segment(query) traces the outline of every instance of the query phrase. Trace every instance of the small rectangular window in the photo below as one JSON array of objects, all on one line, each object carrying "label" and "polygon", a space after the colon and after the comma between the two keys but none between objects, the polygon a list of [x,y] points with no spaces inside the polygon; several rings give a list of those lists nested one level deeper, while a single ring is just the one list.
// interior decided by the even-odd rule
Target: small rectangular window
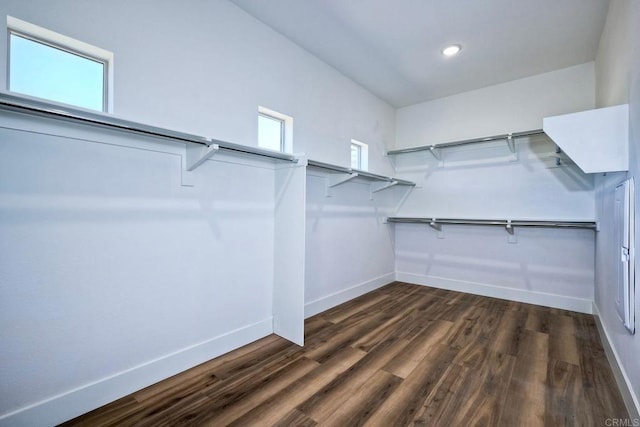
[{"label": "small rectangular window", "polygon": [[259,146],[263,148],[279,151],[284,151],[284,121],[268,115],[260,113],[258,119]]},{"label": "small rectangular window", "polygon": [[293,152],[292,136],[293,118],[282,113],[258,106],[258,146],[262,148],[289,153]]},{"label": "small rectangular window", "polygon": [[364,143],[352,139],[350,147],[351,153],[351,168],[365,171],[368,170],[368,145]]},{"label": "small rectangular window", "polygon": [[[108,111],[107,89],[109,78],[109,61],[110,53],[83,43],[14,18],[8,17],[9,37],[9,46],[7,86],[10,91],[99,111]],[[91,55],[94,51],[97,55]]]},{"label": "small rectangular window", "polygon": [[351,166],[352,168],[361,169],[362,151],[362,150],[361,146],[357,144],[351,143]]}]

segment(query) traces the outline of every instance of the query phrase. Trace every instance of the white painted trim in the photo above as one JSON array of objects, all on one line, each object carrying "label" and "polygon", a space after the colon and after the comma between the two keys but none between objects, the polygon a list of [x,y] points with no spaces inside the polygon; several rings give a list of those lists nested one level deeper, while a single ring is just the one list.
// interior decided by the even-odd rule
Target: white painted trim
[{"label": "white painted trim", "polygon": [[109,61],[113,59],[113,53],[107,50],[94,46],[90,44],[58,33],[11,16],[7,16],[7,25],[8,29],[17,31],[17,32],[40,39],[51,41],[57,44],[71,48],[73,50],[86,55],[98,58],[105,61]]},{"label": "white painted trim", "polygon": [[351,139],[350,145],[356,145],[360,147],[360,167],[351,165],[352,168],[367,171],[369,170],[369,144],[359,141],[355,139]]},{"label": "white painted trim", "polygon": [[381,287],[394,281],[395,273],[389,273],[384,275],[329,295],[323,297],[305,304],[305,319],[343,303]]},{"label": "white painted trim", "polygon": [[595,302],[593,302],[593,313],[598,331],[608,360],[611,367],[619,389],[621,393],[630,418],[640,420],[640,402],[639,397],[634,394],[632,389],[630,380],[610,339],[609,335],[602,322],[599,310]]},{"label": "white painted trim", "polygon": [[284,153],[293,153],[293,117],[265,107],[258,106],[258,113],[278,119],[283,122],[284,130]]},{"label": "white painted trim", "polygon": [[400,272],[396,272],[396,280],[416,284],[438,288],[462,292],[520,302],[568,310],[578,312],[592,314],[592,301],[587,299],[578,298],[560,295],[498,286],[488,284],[456,280],[433,276],[420,275],[411,273]]},{"label": "white painted trim", "polygon": [[109,113],[113,113],[114,109],[114,53],[109,51],[82,41],[69,37],[11,16],[7,16],[7,29],[41,41],[48,42],[58,46],[101,61],[105,63],[106,67],[106,103],[104,112]]},{"label": "white painted trim", "polygon": [[45,425],[55,425],[83,414],[143,388],[212,359],[230,351],[269,335],[272,333],[272,317],[259,322],[251,324],[195,345],[177,351],[111,376],[77,388],[46,400],[28,406],[0,417],[0,427],[7,427]]}]

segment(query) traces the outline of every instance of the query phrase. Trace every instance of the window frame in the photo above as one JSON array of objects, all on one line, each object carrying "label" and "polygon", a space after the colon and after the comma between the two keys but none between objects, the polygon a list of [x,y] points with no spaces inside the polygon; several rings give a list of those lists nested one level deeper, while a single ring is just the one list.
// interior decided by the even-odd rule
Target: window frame
[{"label": "window frame", "polygon": [[279,151],[285,152],[285,121],[279,118],[272,115],[260,112],[258,114],[259,119],[261,117],[267,119],[272,120],[279,123],[280,127],[279,146]]},{"label": "window frame", "polygon": [[355,169],[364,171],[368,171],[368,144],[362,142],[351,138],[350,147],[350,155],[352,147],[357,147],[359,155],[358,159],[358,163],[357,167],[350,163],[352,169]]},{"label": "window frame", "polygon": [[[6,89],[6,90],[14,94],[29,96],[48,101],[69,105],[74,107],[107,113],[113,112],[113,53],[81,41],[66,36],[7,15]],[[57,100],[19,92],[11,91],[11,39],[12,35],[83,58],[103,65],[102,111],[63,102]]]},{"label": "window frame", "polygon": [[[271,109],[262,106],[258,106],[258,120],[260,116],[281,122],[281,127],[280,152],[285,153],[293,154],[293,117],[287,115]],[[259,127],[258,129],[258,135],[257,142],[258,147],[263,148],[260,144],[260,140]]]},{"label": "window frame", "polygon": [[[351,142],[350,146],[351,160],[351,168],[360,169],[361,169],[362,163],[362,146],[358,144]],[[354,163],[353,155],[354,149],[357,154],[355,164]]]}]

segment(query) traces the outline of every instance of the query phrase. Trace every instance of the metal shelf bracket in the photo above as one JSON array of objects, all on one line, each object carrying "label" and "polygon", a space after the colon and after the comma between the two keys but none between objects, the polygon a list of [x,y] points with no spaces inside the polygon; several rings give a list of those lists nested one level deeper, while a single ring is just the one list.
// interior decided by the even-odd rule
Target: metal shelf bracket
[{"label": "metal shelf bracket", "polygon": [[510,234],[512,235],[514,234],[514,230],[512,225],[511,220],[507,220],[507,224],[505,226],[506,231]]},{"label": "metal shelf bracket", "polygon": [[429,149],[429,151],[436,160],[441,161],[442,159],[441,150],[435,146],[431,146]]},{"label": "metal shelf bracket", "polygon": [[328,177],[328,187],[332,188],[342,184],[351,180],[357,177],[359,173],[351,173],[347,174],[337,175],[332,175]]},{"label": "metal shelf bracket", "polygon": [[351,180],[357,177],[359,173],[351,172],[353,173],[336,174],[332,174],[326,177],[326,192],[325,197],[331,197],[330,189],[334,187],[338,186]]},{"label": "metal shelf bracket", "polygon": [[510,152],[515,154],[515,141],[512,134],[510,133],[509,133],[506,139],[506,142],[510,151]]},{"label": "metal shelf bracket", "polygon": [[182,157],[182,163],[181,186],[194,186],[195,181],[193,171],[194,170],[217,152],[218,152],[219,148],[218,144],[212,144],[208,146],[192,144],[185,144],[185,153]]},{"label": "metal shelf bracket", "polygon": [[373,194],[384,190],[392,187],[396,185],[398,185],[398,181],[390,181],[388,182],[383,182],[379,183],[373,182],[370,185],[370,199],[373,200]]},{"label": "metal shelf bracket", "polygon": [[371,192],[374,193],[385,190],[386,189],[394,186],[398,184],[398,181],[389,181],[391,182],[375,183],[371,183]]},{"label": "metal shelf bracket", "polygon": [[218,152],[219,148],[220,148],[218,144],[212,144],[208,146],[203,146],[188,144],[186,147],[186,171],[193,171],[211,157]]},{"label": "metal shelf bracket", "polygon": [[194,186],[194,180],[193,171],[216,153],[219,151],[219,144],[211,144],[207,146],[192,144],[186,144],[185,149],[185,153],[182,157],[182,167],[181,186]]},{"label": "metal shelf bracket", "polygon": [[515,233],[515,230],[512,224],[511,220],[507,220],[507,225],[506,223],[505,228],[508,234],[508,243],[512,243],[513,244],[517,243],[517,237]]}]

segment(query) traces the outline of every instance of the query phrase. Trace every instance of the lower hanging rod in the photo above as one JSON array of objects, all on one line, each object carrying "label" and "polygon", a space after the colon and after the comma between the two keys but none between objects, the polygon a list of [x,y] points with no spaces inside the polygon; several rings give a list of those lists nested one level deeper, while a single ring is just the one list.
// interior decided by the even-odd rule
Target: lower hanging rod
[{"label": "lower hanging rod", "polygon": [[590,221],[548,221],[526,220],[499,220],[477,219],[430,218],[429,217],[388,217],[386,222],[393,223],[417,223],[429,225],[445,224],[466,225],[479,225],[509,227],[531,227],[554,228],[570,228],[589,229],[596,230],[597,226],[596,222]]}]

